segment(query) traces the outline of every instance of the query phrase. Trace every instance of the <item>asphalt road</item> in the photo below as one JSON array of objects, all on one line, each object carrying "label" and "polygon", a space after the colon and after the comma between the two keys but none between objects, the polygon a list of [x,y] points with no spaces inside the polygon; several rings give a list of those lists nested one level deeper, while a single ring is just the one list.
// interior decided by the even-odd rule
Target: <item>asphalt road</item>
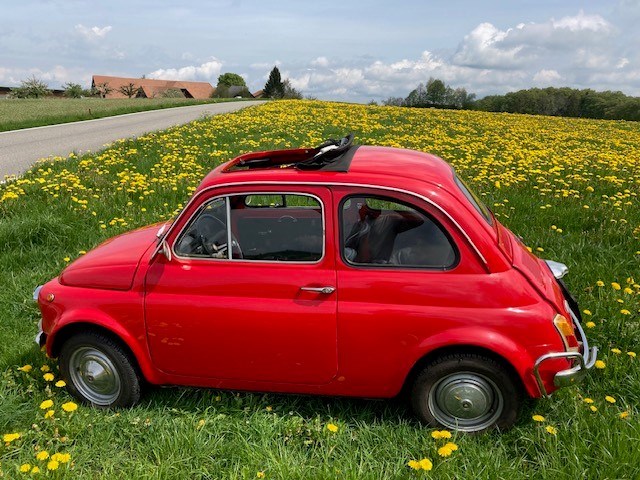
[{"label": "asphalt road", "polygon": [[0,132],[0,182],[8,175],[20,175],[31,167],[37,160],[51,156],[66,156],[72,152],[79,153],[98,150],[118,139],[139,136],[152,131],[164,129],[201,118],[206,115],[213,115],[227,113],[262,103],[262,101],[242,101],[180,107],[121,115],[92,120],[4,132]]}]

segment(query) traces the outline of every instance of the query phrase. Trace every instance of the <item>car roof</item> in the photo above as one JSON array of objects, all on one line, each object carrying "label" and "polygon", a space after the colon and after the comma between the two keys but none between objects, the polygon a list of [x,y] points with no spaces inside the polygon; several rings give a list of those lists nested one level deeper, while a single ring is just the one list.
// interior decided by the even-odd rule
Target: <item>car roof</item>
[{"label": "car roof", "polygon": [[[451,166],[439,157],[427,153],[405,149],[376,146],[354,146],[347,154],[347,160],[341,162],[342,167],[337,169],[333,168],[301,169],[295,167],[296,163],[306,160],[313,153],[312,149],[279,150],[244,154],[215,168],[202,181],[196,192],[212,187],[230,183],[259,182],[275,183],[279,182],[288,183],[302,182],[307,183],[361,183],[419,191],[425,188],[425,183],[448,190],[456,195],[458,191],[454,181],[454,172]],[[261,161],[266,162],[264,166],[260,166],[245,168],[245,165]]]}]

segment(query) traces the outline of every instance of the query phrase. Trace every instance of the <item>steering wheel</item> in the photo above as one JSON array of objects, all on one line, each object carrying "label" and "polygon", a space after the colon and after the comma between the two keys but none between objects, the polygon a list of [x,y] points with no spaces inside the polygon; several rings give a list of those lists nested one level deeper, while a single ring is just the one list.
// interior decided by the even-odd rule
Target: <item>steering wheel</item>
[{"label": "steering wheel", "polygon": [[[217,258],[226,258],[228,250],[227,239],[227,227],[221,220],[214,216],[209,214],[203,214],[197,221],[195,227],[198,241],[204,250],[209,256]],[[235,235],[231,232],[231,238],[233,257],[238,258],[243,258],[243,253]]]}]

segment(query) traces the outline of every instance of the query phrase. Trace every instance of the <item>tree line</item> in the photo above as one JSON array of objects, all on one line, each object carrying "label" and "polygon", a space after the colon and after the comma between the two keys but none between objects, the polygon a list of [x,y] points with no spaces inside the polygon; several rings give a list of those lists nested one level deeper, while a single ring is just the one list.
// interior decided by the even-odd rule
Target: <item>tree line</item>
[{"label": "tree line", "polygon": [[628,96],[621,92],[606,91],[598,92],[591,89],[575,89],[567,87],[557,88],[552,87],[527,89],[500,95],[493,95],[477,100],[475,94],[469,93],[463,88],[453,88],[438,79],[430,78],[426,85],[421,83],[405,97],[390,97],[382,103],[386,105],[423,108],[446,108],[541,115],[603,119],[640,121],[640,98]]}]

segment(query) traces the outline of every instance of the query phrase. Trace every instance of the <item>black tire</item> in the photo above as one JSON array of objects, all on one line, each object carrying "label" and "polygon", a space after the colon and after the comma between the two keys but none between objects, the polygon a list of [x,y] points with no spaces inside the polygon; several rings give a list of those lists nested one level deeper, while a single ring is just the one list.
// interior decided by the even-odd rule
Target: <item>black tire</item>
[{"label": "black tire", "polygon": [[142,379],[138,373],[135,361],[122,345],[108,336],[95,332],[87,332],[74,335],[66,340],[61,349],[59,360],[61,374],[66,383],[68,392],[82,403],[102,408],[119,407],[130,407],[140,400]]},{"label": "black tire", "polygon": [[520,409],[521,393],[510,372],[499,361],[477,354],[461,353],[444,355],[432,361],[419,373],[412,384],[410,397],[413,410],[421,421],[431,426],[467,432],[478,433],[495,428],[502,430],[510,429],[516,421]]}]

